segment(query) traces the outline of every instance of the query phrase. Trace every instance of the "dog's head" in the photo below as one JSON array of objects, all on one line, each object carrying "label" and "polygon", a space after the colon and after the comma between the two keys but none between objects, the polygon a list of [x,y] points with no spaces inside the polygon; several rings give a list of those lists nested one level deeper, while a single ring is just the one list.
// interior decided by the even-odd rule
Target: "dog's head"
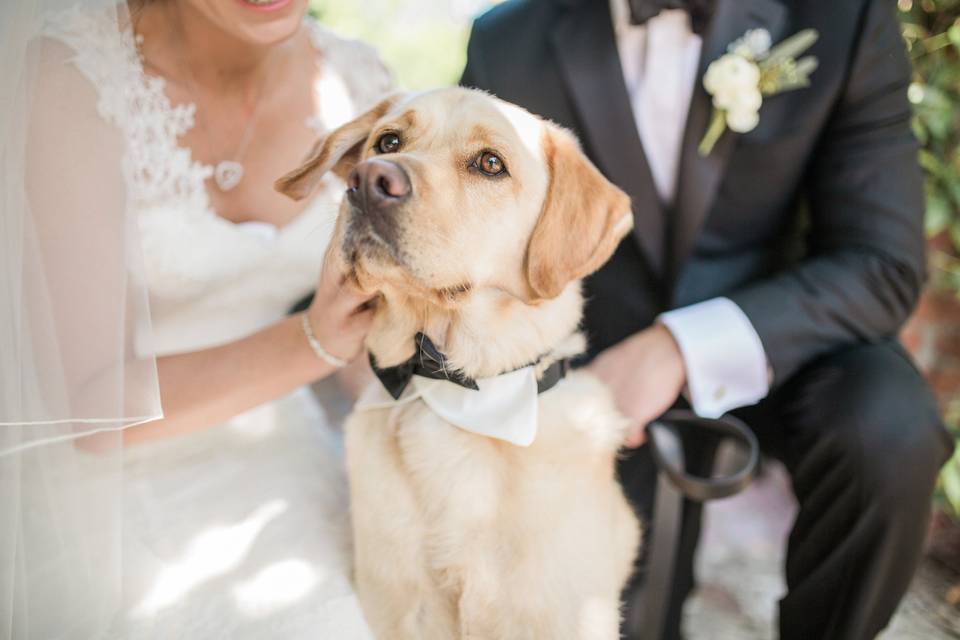
[{"label": "dog's head", "polygon": [[[572,134],[515,106],[474,90],[452,88],[404,97],[390,97],[320,141],[304,164],[278,181],[276,189],[296,199],[306,197],[328,170],[345,178],[348,188],[334,238],[361,289],[382,293],[388,306],[406,305],[424,329],[440,315],[447,319],[442,333],[449,334],[450,323],[469,314],[489,315],[477,309],[478,300],[494,303],[503,314],[510,305],[539,309],[562,297],[575,298],[576,318],[564,331],[570,333],[579,319],[579,279],[603,265],[631,225],[629,197],[606,180],[584,155]],[[446,345],[449,356],[450,335],[433,335]]]}]

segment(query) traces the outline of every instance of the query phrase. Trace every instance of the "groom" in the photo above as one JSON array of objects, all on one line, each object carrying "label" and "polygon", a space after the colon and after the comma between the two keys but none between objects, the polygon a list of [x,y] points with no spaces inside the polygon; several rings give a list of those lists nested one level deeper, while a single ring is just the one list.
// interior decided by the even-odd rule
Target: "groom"
[{"label": "groom", "polygon": [[[587,282],[585,328],[590,338],[593,370],[611,385],[624,412],[642,426],[685,396],[699,414],[714,416],[730,411],[748,421],[769,453],[784,460],[801,508],[789,539],[786,573],[788,592],[780,604],[780,637],[789,640],[872,639],[889,621],[918,563],[935,476],[952,449],[930,391],[894,336],[916,303],[924,278],[923,198],[906,90],[911,77],[892,0],[509,0],[475,21],[462,83],[490,91],[574,130],[599,168],[633,198],[635,229],[607,265]],[[727,130],[706,157],[697,148],[708,127],[713,105],[701,82],[707,65],[750,29],[765,30],[774,44],[808,27],[820,34],[808,53],[820,60],[809,87],[764,98],[756,128],[740,134]],[[699,507],[686,504],[679,562],[666,636],[678,637],[682,602],[693,586],[692,560],[699,528]],[[619,474],[638,511],[650,517],[655,472],[646,446],[624,458]],[[630,440],[639,445],[643,432],[637,428]]]}]

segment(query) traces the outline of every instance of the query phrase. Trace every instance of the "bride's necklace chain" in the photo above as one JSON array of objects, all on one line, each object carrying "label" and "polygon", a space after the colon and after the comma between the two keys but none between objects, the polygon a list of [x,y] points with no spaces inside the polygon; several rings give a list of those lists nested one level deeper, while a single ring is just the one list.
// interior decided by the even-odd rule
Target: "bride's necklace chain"
[{"label": "bride's necklace chain", "polygon": [[[221,191],[226,192],[232,190],[242,181],[245,171],[242,160],[252,139],[263,100],[269,75],[265,75],[249,118],[247,122],[241,139],[232,156],[213,164],[213,176],[214,182]],[[181,56],[182,67],[187,70],[187,74],[190,85],[187,89],[193,97],[193,103],[199,107],[199,92],[195,89],[198,85],[192,69]],[[134,39],[137,53],[142,65],[146,64],[143,52],[143,36],[135,32]],[[201,117],[200,124],[203,133],[209,142],[210,136],[205,117]]]}]

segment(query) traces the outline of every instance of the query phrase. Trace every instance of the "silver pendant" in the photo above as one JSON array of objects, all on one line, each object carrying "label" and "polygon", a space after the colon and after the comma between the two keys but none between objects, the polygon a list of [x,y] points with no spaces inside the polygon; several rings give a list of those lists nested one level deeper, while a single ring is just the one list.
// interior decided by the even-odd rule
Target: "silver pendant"
[{"label": "silver pendant", "polygon": [[219,189],[225,192],[230,190],[237,186],[243,178],[244,172],[243,166],[238,162],[230,160],[225,160],[216,165],[214,171],[214,179]]}]

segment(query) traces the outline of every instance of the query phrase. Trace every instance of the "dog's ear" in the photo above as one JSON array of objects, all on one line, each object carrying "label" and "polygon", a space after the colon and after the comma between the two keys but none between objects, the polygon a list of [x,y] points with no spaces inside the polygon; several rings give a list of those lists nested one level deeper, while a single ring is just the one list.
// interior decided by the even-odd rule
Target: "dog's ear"
[{"label": "dog's ear", "polygon": [[302,165],[278,179],[274,184],[274,189],[295,200],[300,200],[308,196],[317,185],[324,174],[331,170],[340,177],[344,179],[359,161],[363,150],[362,146],[375,124],[400,98],[400,94],[393,94],[353,120],[342,125],[317,142]]},{"label": "dog's ear", "polygon": [[550,177],[543,208],[528,245],[525,265],[527,281],[535,299],[556,298],[570,282],[592,273],[608,260],[620,241],[633,225],[629,197],[607,180],[582,152],[575,137],[567,131],[548,123],[545,127],[543,146]]}]

